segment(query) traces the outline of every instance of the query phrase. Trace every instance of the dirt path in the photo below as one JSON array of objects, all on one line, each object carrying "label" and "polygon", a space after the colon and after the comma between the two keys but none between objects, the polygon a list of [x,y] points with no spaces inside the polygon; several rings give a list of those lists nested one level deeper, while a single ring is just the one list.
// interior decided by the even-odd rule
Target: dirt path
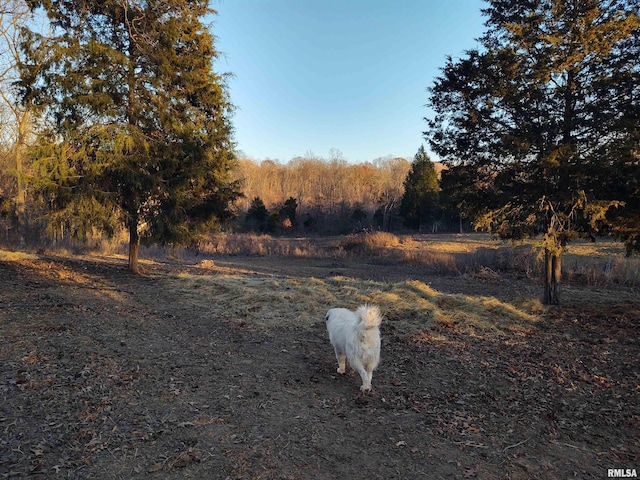
[{"label": "dirt path", "polygon": [[[323,322],[268,328],[255,328],[214,297],[209,308],[191,302],[174,274],[191,267],[152,265],[140,276],[129,275],[120,264],[94,259],[90,261],[50,258],[0,264],[0,477],[91,478],[333,479],[337,478],[426,479],[555,479],[562,478],[605,479],[609,468],[640,468],[639,348],[640,304],[622,301],[600,310],[569,308],[555,312],[536,329],[509,336],[478,336],[453,328],[435,327],[420,335],[406,336],[390,322],[383,323],[383,361],[374,378],[374,393],[360,396],[356,376],[338,377]],[[216,261],[216,268],[253,276],[278,275],[315,276],[353,274],[353,266],[287,262],[280,265],[229,259]],[[468,280],[477,291],[509,290]],[[445,288],[446,280],[434,278],[432,284]]]}]

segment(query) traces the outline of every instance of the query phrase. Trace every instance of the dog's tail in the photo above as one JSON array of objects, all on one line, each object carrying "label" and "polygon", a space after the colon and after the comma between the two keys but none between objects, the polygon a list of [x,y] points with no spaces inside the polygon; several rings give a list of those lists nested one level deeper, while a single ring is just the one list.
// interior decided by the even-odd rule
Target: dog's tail
[{"label": "dog's tail", "polygon": [[359,318],[361,324],[364,324],[364,327],[368,329],[377,327],[381,324],[382,318],[379,308],[376,306],[366,304],[361,306],[357,309],[355,313]]}]

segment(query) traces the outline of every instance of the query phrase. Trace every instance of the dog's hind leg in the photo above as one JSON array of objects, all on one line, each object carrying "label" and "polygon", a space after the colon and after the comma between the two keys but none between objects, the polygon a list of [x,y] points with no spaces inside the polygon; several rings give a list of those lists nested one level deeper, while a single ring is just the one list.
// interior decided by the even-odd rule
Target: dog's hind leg
[{"label": "dog's hind leg", "polygon": [[338,366],[337,373],[341,374],[345,374],[346,370],[346,356],[344,353],[340,353],[336,348],[335,352],[337,361],[338,361]]},{"label": "dog's hind leg", "polygon": [[372,378],[373,372],[372,370],[367,370],[368,381],[369,389],[371,389],[372,382]]},{"label": "dog's hind leg", "polygon": [[366,370],[364,366],[360,364],[360,365],[355,366],[355,368],[359,374],[362,380],[362,384],[360,389],[363,391],[371,391],[371,379],[372,375]]},{"label": "dog's hind leg", "polygon": [[371,378],[370,378],[368,373],[364,369],[359,372],[363,382],[360,389],[365,392],[371,390]]}]

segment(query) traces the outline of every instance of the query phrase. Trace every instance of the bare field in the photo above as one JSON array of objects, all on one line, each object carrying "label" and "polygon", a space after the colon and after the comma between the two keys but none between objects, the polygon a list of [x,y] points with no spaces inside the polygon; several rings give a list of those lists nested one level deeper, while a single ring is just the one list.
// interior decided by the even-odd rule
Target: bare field
[{"label": "bare field", "polygon": [[[591,287],[573,282],[563,288],[561,308],[545,308],[537,299],[541,288],[534,279],[490,269],[440,275],[424,264],[345,254],[281,256],[203,253],[142,262],[143,275],[129,275],[121,257],[6,254],[0,255],[0,478],[85,478],[306,479],[310,478],[485,479],[604,479],[609,468],[639,468],[640,302],[634,289]],[[323,322],[324,311],[333,306],[355,307],[362,302],[377,303],[384,312],[382,362],[373,379],[373,393],[362,396],[356,375],[338,376]],[[458,247],[470,255],[492,246],[472,243]]]}]

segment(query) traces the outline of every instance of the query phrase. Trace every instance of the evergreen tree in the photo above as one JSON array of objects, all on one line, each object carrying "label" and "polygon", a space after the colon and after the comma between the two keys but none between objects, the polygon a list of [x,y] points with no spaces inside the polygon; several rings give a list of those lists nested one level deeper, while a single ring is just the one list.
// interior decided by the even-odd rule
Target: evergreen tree
[{"label": "evergreen tree", "polygon": [[485,202],[483,198],[490,194],[488,190],[491,184],[490,179],[483,179],[478,172],[473,170],[467,165],[462,164],[460,165],[454,165],[442,171],[440,183],[440,205],[446,212],[457,217],[459,224],[459,232],[463,234],[463,223],[476,217],[482,210],[481,205]]},{"label": "evergreen tree", "polygon": [[298,223],[296,217],[297,213],[298,203],[296,199],[290,196],[285,202],[279,213],[280,217],[284,220],[288,220],[290,227],[296,227]]},{"label": "evergreen tree", "polygon": [[246,216],[246,223],[251,230],[258,230],[261,232],[265,231],[267,224],[267,220],[269,217],[269,213],[263,201],[260,197],[255,197],[252,201]]},{"label": "evergreen tree", "polygon": [[404,183],[404,192],[399,208],[400,214],[404,220],[406,227],[417,229],[434,220],[438,209],[439,185],[438,179],[434,164],[429,158],[423,146],[421,146],[415,156]]},{"label": "evergreen tree", "polygon": [[239,194],[236,184],[230,180],[230,170],[234,163],[230,105],[224,77],[213,72],[213,62],[217,56],[212,36],[200,20],[212,11],[205,0],[151,0],[147,1],[97,0],[70,1],[27,0],[32,10],[42,6],[50,21],[53,33],[48,38],[26,30],[22,47],[26,60],[22,68],[22,88],[24,100],[39,107],[45,121],[36,155],[44,178],[44,192],[55,197],[55,206],[69,213],[71,204],[81,200],[92,209],[115,214],[129,230],[129,267],[137,272],[140,234],[145,241],[163,244],[193,241],[195,236],[231,216],[229,205]]},{"label": "evergreen tree", "polygon": [[[430,89],[429,104],[435,112],[426,134],[432,148],[449,165],[465,165],[472,191],[479,185],[484,189],[474,210],[483,212],[475,224],[507,238],[542,236],[539,246],[545,260],[544,303],[558,303],[562,253],[566,242],[580,233],[590,233],[607,222],[629,198],[634,182],[640,175],[638,152],[638,100],[640,96],[639,0],[532,1],[492,0],[485,11],[488,30],[480,40],[483,49],[469,51],[461,60],[448,59],[441,75]],[[611,179],[621,180],[623,188],[612,188]]]}]

